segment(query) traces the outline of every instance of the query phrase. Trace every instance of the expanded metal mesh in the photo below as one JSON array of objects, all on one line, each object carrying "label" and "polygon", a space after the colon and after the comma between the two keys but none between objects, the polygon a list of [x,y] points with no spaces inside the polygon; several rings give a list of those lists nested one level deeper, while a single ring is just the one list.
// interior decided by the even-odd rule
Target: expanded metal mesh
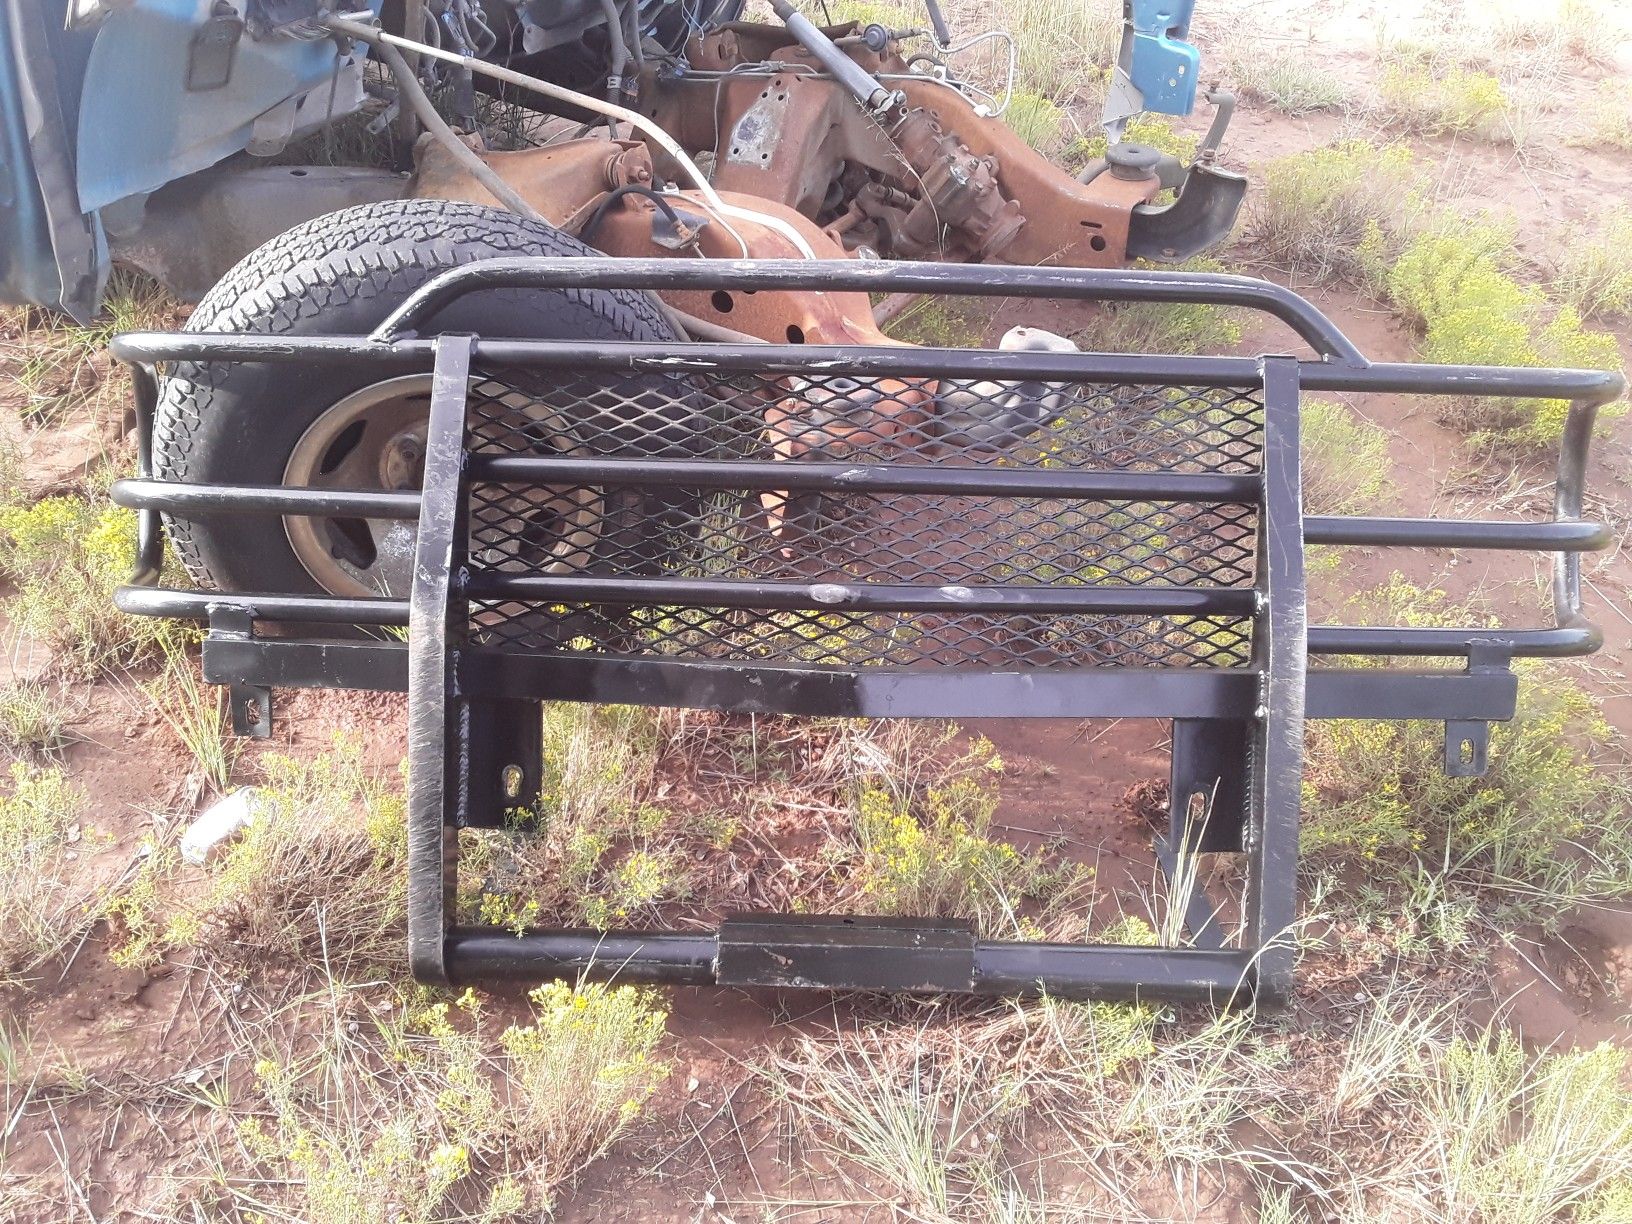
[{"label": "expanded metal mesh", "polygon": [[[1251,587],[1258,512],[1250,505],[915,493],[844,494],[684,488],[641,489],[609,485],[477,485],[471,490],[469,552],[472,569],[508,573],[811,583],[950,585]],[[1252,474],[1261,460],[1261,400],[1251,391],[1081,383],[1038,384],[693,372],[618,374],[509,369],[486,371],[471,382],[468,445],[480,453],[611,459],[760,460]],[[642,608],[493,601],[472,606],[472,630],[481,642],[541,649],[852,665],[935,666],[1241,665],[1251,650],[1248,618],[1013,613],[780,611],[666,605]]]}]

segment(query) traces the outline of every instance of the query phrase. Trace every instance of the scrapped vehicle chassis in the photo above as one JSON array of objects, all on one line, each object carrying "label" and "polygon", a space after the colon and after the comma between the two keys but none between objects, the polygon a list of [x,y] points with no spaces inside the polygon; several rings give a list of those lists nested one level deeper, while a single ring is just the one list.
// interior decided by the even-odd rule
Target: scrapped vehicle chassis
[{"label": "scrapped vehicle chassis", "polygon": [[[206,621],[205,677],[230,686],[236,728],[267,735],[273,687],[310,686],[408,691],[409,937],[413,973],[432,983],[590,975],[676,984],[1281,1002],[1290,994],[1304,719],[1354,718],[1443,720],[1449,773],[1482,773],[1488,724],[1514,714],[1513,657],[1588,654],[1601,636],[1581,615],[1579,552],[1606,546],[1606,529],[1581,519],[1584,471],[1597,408],[1620,393],[1619,377],[1598,372],[1371,364],[1304,299],[1271,284],[1230,276],[964,265],[581,259],[498,259],[457,269],[426,285],[370,337],[125,334],[113,351],[136,369],[143,470],[113,495],[140,513],[140,571],[117,598],[126,612]],[[538,791],[540,702],[563,700],[843,717],[1172,719],[1171,817],[1156,854],[1165,871],[1197,851],[1244,855],[1245,893],[1228,924],[1200,889],[1187,910],[1190,947],[1142,947],[986,940],[960,920],[748,915],[727,917],[716,932],[514,930],[454,924],[457,829],[497,826]],[[776,289],[1230,304],[1286,322],[1318,356],[1190,357],[801,345],[576,343],[419,334],[418,326],[459,295],[496,287],[740,291]],[[345,362],[434,377],[422,494],[158,483],[147,476],[158,368],[181,362]],[[1300,500],[1299,399],[1304,391],[1532,397],[1570,400],[1551,522],[1305,516]],[[874,500],[872,513],[826,519],[816,531],[850,553],[815,563],[770,528],[745,528],[750,547],[691,567],[524,562],[485,543],[492,488],[613,488],[665,490],[687,529],[727,492],[746,510],[800,494]],[[161,515],[355,515],[417,522],[413,587],[407,599],[170,590],[157,586],[164,546]],[[1307,626],[1305,545],[1539,550],[1553,553],[1556,624],[1532,629]],[[873,386],[1026,378],[1059,388],[1091,421],[1045,421],[1019,457],[960,454],[928,433],[779,458],[762,433],[764,399],[839,377]],[[721,448],[659,427],[584,451],[538,441],[539,412],[496,445],[495,424],[520,401],[538,407],[530,378],[557,389],[581,383],[580,423],[597,387],[669,404],[692,394],[735,441]],[[1080,520],[1082,534],[1061,546],[1074,572],[1027,559],[1050,530]],[[407,641],[312,637],[321,625],[408,626]],[[911,523],[869,561],[859,561],[891,498]],[[979,558],[931,572],[911,558],[957,557],[956,540],[981,534]],[[959,508],[936,529],[922,508]]]}]

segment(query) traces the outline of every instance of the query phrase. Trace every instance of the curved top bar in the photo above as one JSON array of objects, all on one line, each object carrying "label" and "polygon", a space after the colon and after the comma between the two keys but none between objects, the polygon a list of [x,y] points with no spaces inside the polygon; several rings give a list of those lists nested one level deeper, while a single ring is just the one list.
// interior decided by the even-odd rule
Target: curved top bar
[{"label": "curved top bar", "polygon": [[1304,298],[1283,287],[1256,278],[1210,273],[854,260],[834,261],[774,260],[694,260],[593,257],[518,257],[484,260],[447,271],[422,286],[371,335],[375,341],[388,342],[413,334],[424,321],[464,294],[498,288],[625,288],[654,290],[731,288],[740,285],[742,272],[752,272],[756,288],[811,291],[902,292],[960,296],[1008,296],[1016,293],[1080,300],[1194,302],[1253,309],[1282,320],[1325,360],[1355,368],[1369,363],[1333,323]]}]

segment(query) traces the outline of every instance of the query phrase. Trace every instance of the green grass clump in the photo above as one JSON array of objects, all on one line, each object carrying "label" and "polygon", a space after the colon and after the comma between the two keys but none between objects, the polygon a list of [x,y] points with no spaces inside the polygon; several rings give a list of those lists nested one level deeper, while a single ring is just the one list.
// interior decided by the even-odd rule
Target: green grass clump
[{"label": "green grass clump", "polygon": [[1593,227],[1573,226],[1566,230],[1560,244],[1552,284],[1560,298],[1584,318],[1605,317],[1624,317],[1632,313],[1632,221],[1632,208],[1620,206],[1608,209]]},{"label": "green grass clump", "polygon": [[1061,891],[1072,875],[1051,870],[1043,860],[989,836],[998,798],[994,778],[1003,766],[990,744],[979,739],[943,777],[924,787],[905,789],[880,782],[863,785],[856,799],[853,816],[860,858],[852,870],[858,905],[872,912],[971,918],[988,931],[1016,930],[1020,904],[1025,898],[1044,899]]},{"label": "green grass clump", "polygon": [[260,759],[264,778],[251,802],[253,822],[240,838],[220,850],[204,870],[209,874],[202,890],[177,888],[180,861],[172,849],[156,846],[136,881],[112,902],[117,928],[115,960],[129,966],[150,966],[178,947],[195,946],[216,957],[259,966],[279,961],[301,966],[325,962],[337,972],[394,963],[401,955],[405,915],[406,809],[401,790],[365,767],[360,741],[340,735],[328,751],[308,761],[273,753]]},{"label": "green grass clump", "polygon": [[39,681],[24,679],[0,687],[0,745],[13,754],[26,758],[55,756],[72,741],[69,726],[72,718],[65,704],[65,696]]},{"label": "green grass clump", "polygon": [[84,862],[83,846],[76,847],[85,796],[60,769],[13,762],[0,804],[0,982],[15,982],[65,950],[98,915],[98,889]]},{"label": "green grass clump", "polygon": [[529,1019],[495,1033],[478,996],[467,990],[455,1003],[437,1003],[382,1018],[344,988],[328,990],[327,1011],[312,1028],[324,1037],[316,1053],[302,1055],[286,1048],[265,1049],[256,1060],[253,1111],[239,1109],[237,1159],[222,1162],[222,1183],[243,1208],[259,1217],[276,1203],[275,1217],[323,1224],[535,1220],[548,1216],[554,1191],[604,1153],[639,1116],[669,1069],[656,1057],[667,1016],[656,994],[629,986],[556,984],[531,991]]},{"label": "green grass clump", "polygon": [[[1554,307],[1540,290],[1520,284],[1503,267],[1511,257],[1506,231],[1488,225],[1449,221],[1418,233],[1387,274],[1387,292],[1398,310],[1423,332],[1422,358],[1435,363],[1530,367],[1559,366],[1619,370],[1619,349],[1612,335],[1586,330],[1573,306]],[[1477,443],[1523,448],[1551,448],[1562,435],[1568,401],[1460,396],[1444,402],[1446,420],[1473,433]],[[1624,413],[1624,404],[1600,411],[1605,417]]]},{"label": "green grass clump", "polygon": [[84,674],[162,656],[165,643],[183,640],[188,634],[178,623],[157,618],[125,616],[112,603],[113,590],[128,579],[134,558],[134,514],[110,505],[99,505],[78,496],[49,497],[30,506],[0,506],[0,567],[17,586],[10,612],[13,622],[20,630],[54,647],[63,661]]},{"label": "green grass clump", "polygon": [[[1304,786],[1303,850],[1308,854],[1394,865],[1405,882],[1421,870],[1443,877],[1443,887],[1484,898],[1483,915],[1490,921],[1551,921],[1574,904],[1632,895],[1632,812],[1625,783],[1599,760],[1614,737],[1593,699],[1571,679],[1541,665],[1521,665],[1517,712],[1510,722],[1491,724],[1487,774],[1481,778],[1455,778],[1443,773],[1444,735],[1441,722],[1332,721],[1312,724]],[[1397,576],[1387,586],[1354,602],[1359,622],[1417,626],[1478,626],[1482,619],[1439,592],[1415,587]],[[1367,874],[1382,880],[1375,865]]]},{"label": "green grass clump", "polygon": [[603,929],[650,917],[661,903],[684,897],[690,876],[683,847],[695,831],[678,827],[667,810],[646,802],[660,745],[657,714],[638,707],[598,707],[575,703],[551,703],[544,712],[542,793],[513,810],[513,829],[464,833],[462,845],[466,877],[462,882],[460,904],[482,922],[519,929],[551,919]]},{"label": "green grass clump", "polygon": [[1438,57],[1405,52],[1395,54],[1391,62],[1385,63],[1379,85],[1382,112],[1392,123],[1413,134],[1428,136],[1472,134],[1493,140],[1507,135],[1503,120],[1510,103],[1501,81],[1492,74],[1438,62]]},{"label": "green grass clump", "polygon": [[[1189,355],[1227,351],[1239,343],[1243,334],[1236,315],[1229,308],[1200,303],[1132,302],[1107,306],[1099,320],[1073,337],[1084,349],[1105,352]],[[1226,270],[1219,261],[1198,257],[1175,266],[1175,270],[1198,272],[1220,272]]]},{"label": "green grass clump", "polygon": [[1350,515],[1373,512],[1389,486],[1388,433],[1339,402],[1309,398],[1302,403],[1301,428],[1305,512],[1313,514]]},{"label": "green grass clump", "polygon": [[1265,104],[1284,114],[1296,116],[1341,108],[1346,100],[1343,85],[1326,66],[1316,62],[1309,49],[1267,45],[1260,37],[1231,41],[1225,53],[1226,69],[1242,97]]},{"label": "green grass clump", "polygon": [[1065,112],[1047,97],[1036,93],[1016,91],[1001,118],[1022,140],[1045,157],[1052,159],[1060,153],[1065,143]]},{"label": "green grass clump", "polygon": [[1376,291],[1390,261],[1401,249],[1425,208],[1422,168],[1404,145],[1377,146],[1361,140],[1351,140],[1282,158],[1268,166],[1261,185],[1249,197],[1251,235],[1259,253],[1298,279],[1314,282],[1345,281]]}]

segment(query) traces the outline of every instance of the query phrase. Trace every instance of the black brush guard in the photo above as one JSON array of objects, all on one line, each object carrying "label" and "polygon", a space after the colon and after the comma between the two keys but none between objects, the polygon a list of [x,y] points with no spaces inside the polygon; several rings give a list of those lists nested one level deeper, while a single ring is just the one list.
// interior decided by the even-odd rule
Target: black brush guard
[{"label": "black brush guard", "polygon": [[[1488,723],[1514,713],[1513,657],[1588,654],[1601,636],[1581,615],[1579,552],[1606,546],[1606,530],[1581,518],[1585,463],[1598,407],[1621,393],[1621,379],[1601,372],[1371,364],[1306,300],[1267,282],[1215,275],[940,265],[611,260],[496,259],[439,276],[369,338],[132,333],[113,347],[136,371],[143,469],[113,496],[141,513],[139,571],[117,599],[127,613],[206,620],[205,676],[230,687],[236,730],[267,735],[273,687],[319,685],[409,692],[410,957],[415,976],[432,983],[595,975],[664,983],[1133,998],[1286,1000],[1290,990],[1304,718],[1442,719],[1449,773],[1482,773]],[[852,717],[1133,717],[1172,719],[1170,826],[1156,848],[1165,871],[1187,850],[1245,856],[1239,928],[1228,936],[1200,891],[1186,910],[1190,946],[1163,948],[983,940],[963,921],[750,915],[728,918],[716,933],[499,929],[452,922],[457,829],[496,824],[538,790],[540,703],[549,699]],[[769,288],[1234,305],[1288,323],[1318,359],[1142,356],[782,345],[571,343],[418,335],[417,325],[463,293],[524,286],[709,290],[728,295]],[[177,362],[342,362],[434,376],[423,494],[179,484],[151,480],[148,455],[159,368]],[[1303,392],[1379,392],[1570,400],[1550,523],[1305,516],[1301,510],[1299,406]],[[227,513],[418,520],[417,553],[409,599],[185,591],[160,588],[162,517]],[[1305,545],[1520,549],[1552,552],[1555,625],[1529,629],[1307,626]],[[1029,379],[1053,396],[1047,416],[1000,454],[937,440],[921,388],[1001,388]],[[267,624],[409,626],[407,641],[256,635]],[[613,523],[611,491],[636,489],[666,507],[644,524]],[[1438,659],[1438,668],[1308,666],[1311,655]],[[554,525],[540,544],[537,505]]]}]

